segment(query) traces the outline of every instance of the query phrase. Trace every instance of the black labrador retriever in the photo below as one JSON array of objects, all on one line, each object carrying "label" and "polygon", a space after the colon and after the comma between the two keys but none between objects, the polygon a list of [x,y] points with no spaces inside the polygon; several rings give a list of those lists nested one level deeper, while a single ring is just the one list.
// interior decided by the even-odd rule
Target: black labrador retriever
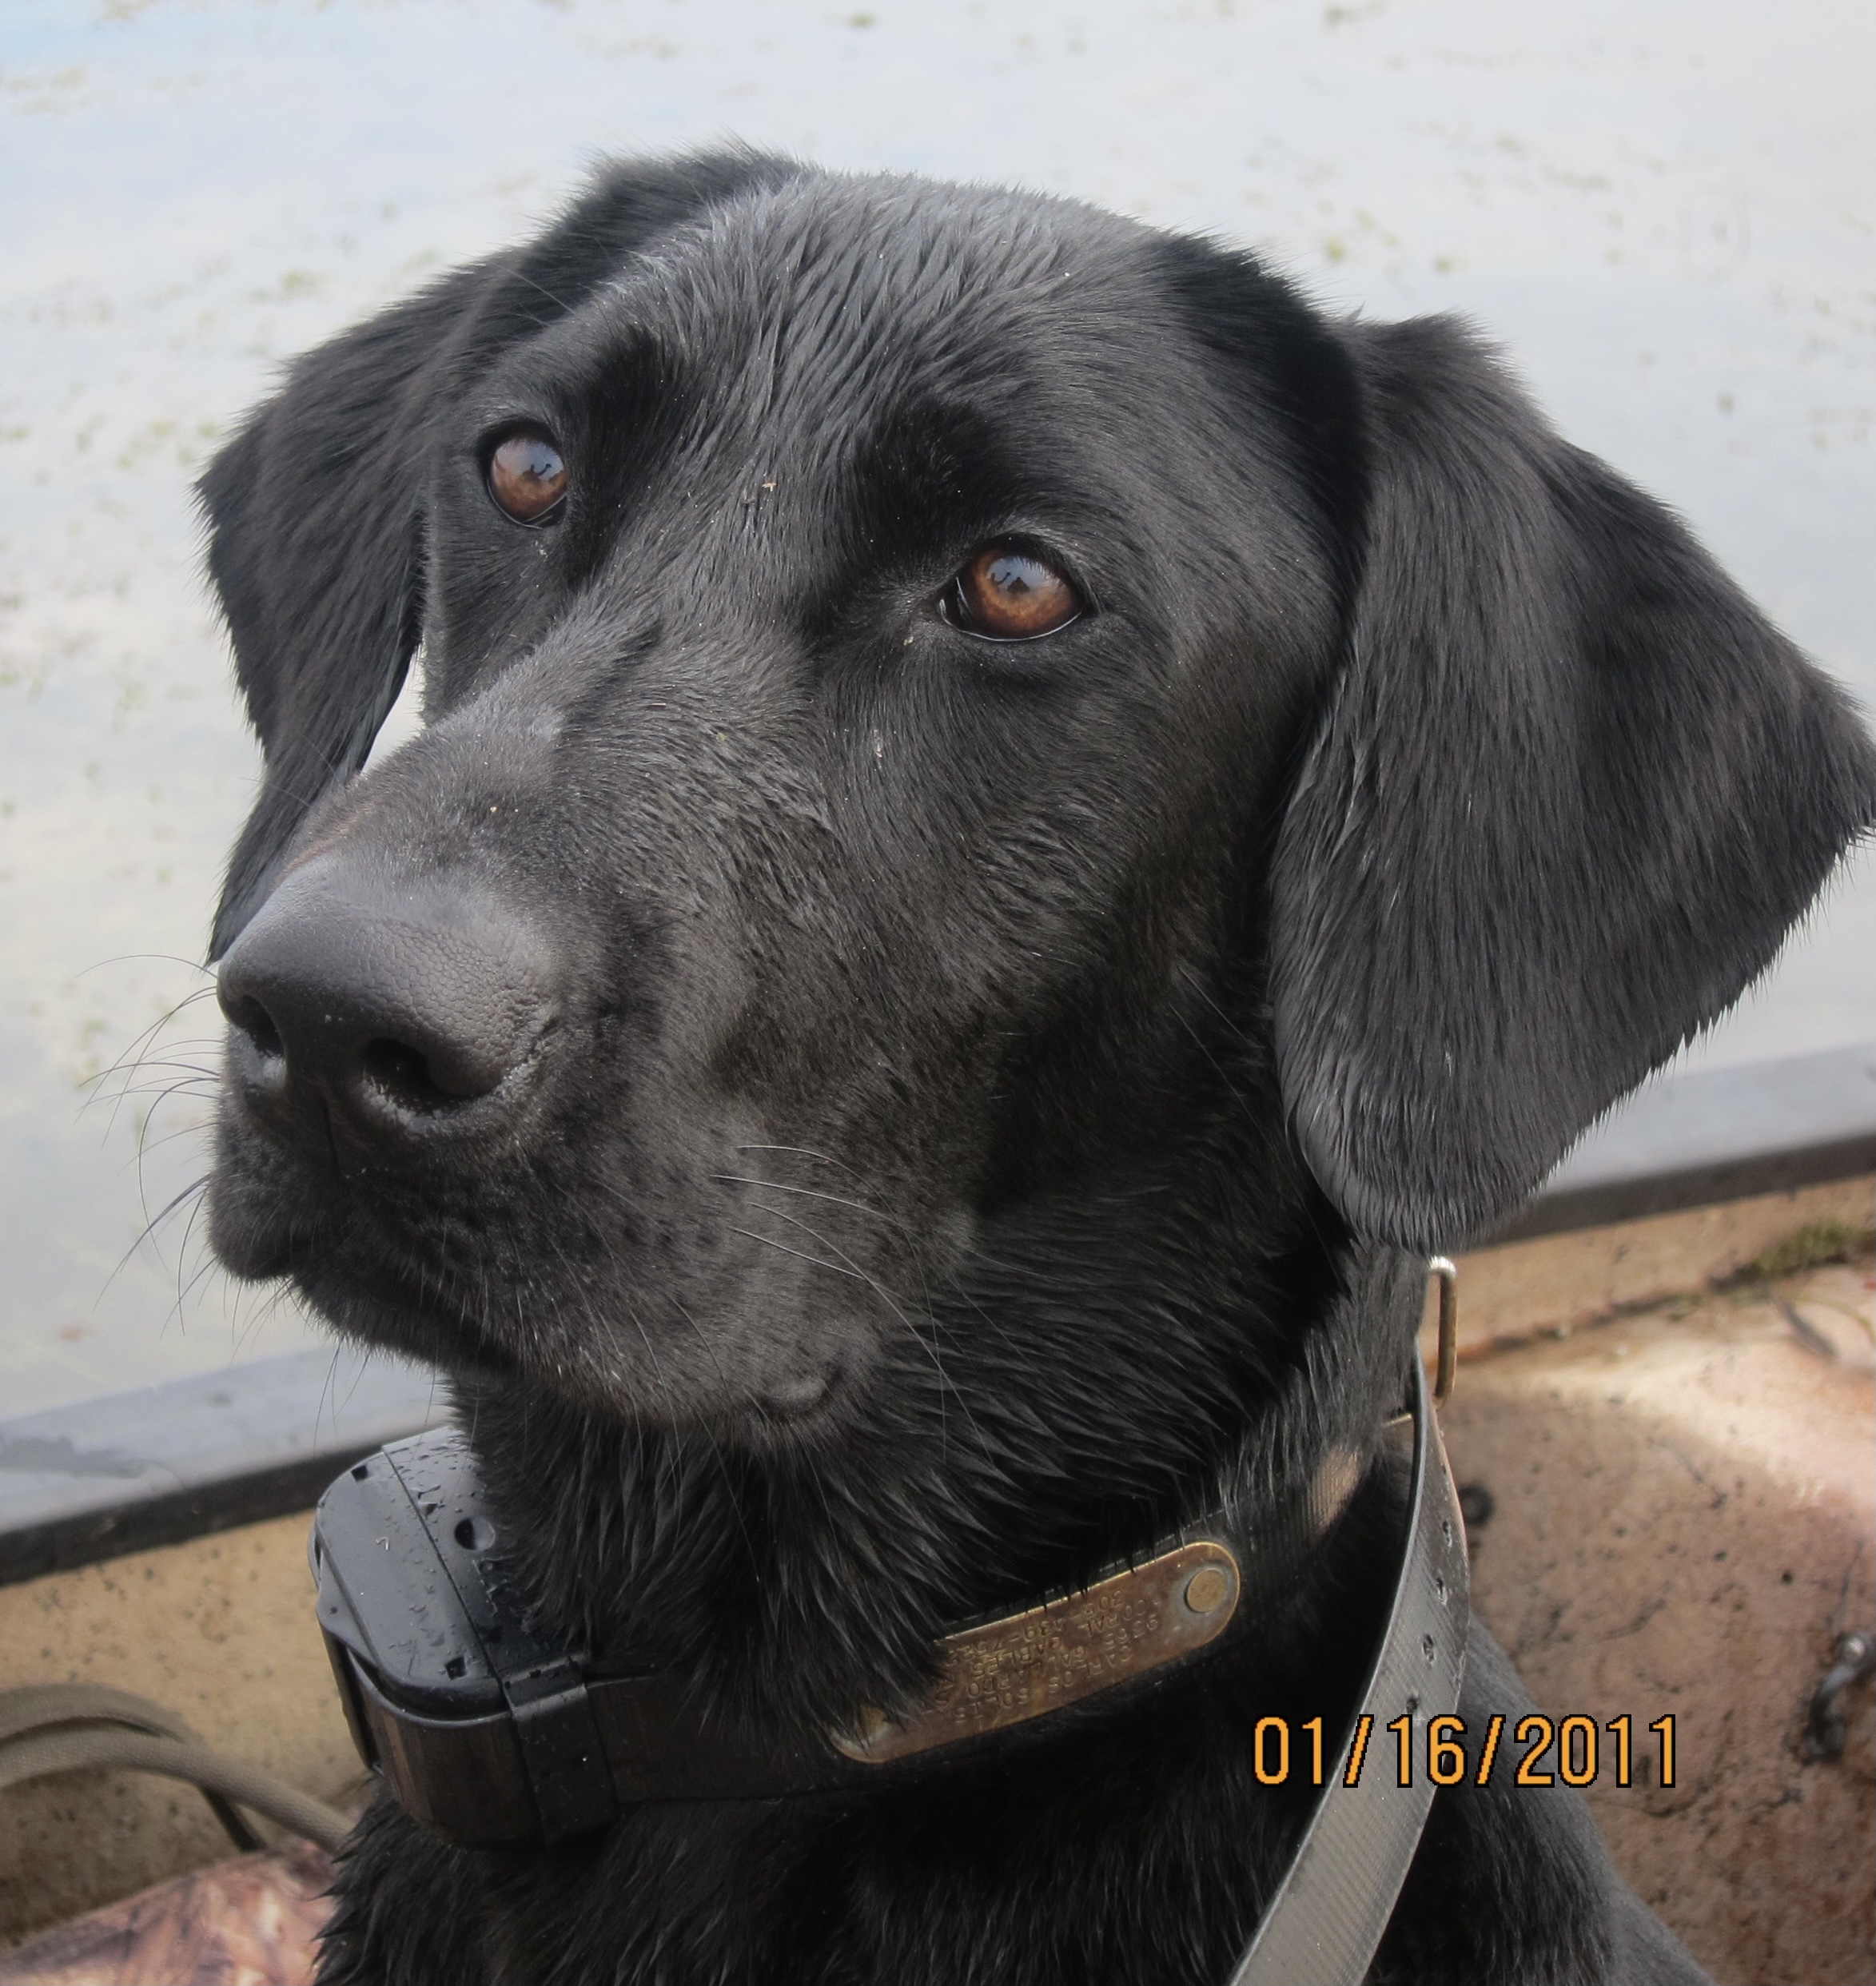
[{"label": "black labrador retriever", "polygon": [[[214,1246],[239,1276],[287,1279],[341,1332],[446,1368],[543,1634],[684,1678],[707,1718],[799,1737],[912,1712],[955,1625],[1078,1587],[1221,1501],[1256,1514],[1346,1447],[1372,1466],[1292,1581],[1226,1650],[952,1763],[815,1797],[651,1804],[559,1846],[482,1853],[448,1845],[380,1800],[345,1858],[326,1982],[1221,1982],[1231,1972],[1316,1796],[1254,1769],[1259,1719],[1346,1729],[1398,1554],[1401,1478],[1380,1461],[1421,1310],[1426,1259],[1512,1209],[1596,1116],[1735,999],[1876,813],[1876,758],[1843,698],[1763,619],[1666,511],[1554,434],[1488,350],[1456,323],[1332,320],[1249,255],[1033,195],[823,173],[735,153],[613,167],[531,245],[457,273],[302,359],[207,472],[212,564],[267,768],[215,928],[229,1052],[211,1203]],[[1440,1793],[1370,1978],[1414,1982],[1695,1979],[1695,1965],[1615,1877],[1576,1794],[1517,1788],[1501,1763]],[[1472,1727],[1526,1705],[1503,1654],[1475,1627],[1462,1707]],[[428,727],[356,777],[420,643]]]}]

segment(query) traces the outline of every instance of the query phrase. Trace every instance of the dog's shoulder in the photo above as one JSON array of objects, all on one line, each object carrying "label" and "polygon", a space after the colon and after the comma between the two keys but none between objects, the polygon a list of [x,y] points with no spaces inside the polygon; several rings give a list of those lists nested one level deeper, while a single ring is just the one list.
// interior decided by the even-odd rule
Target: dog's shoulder
[{"label": "dog's shoulder", "polygon": [[1617,1986],[1698,1986],[1709,1977],[1617,1873],[1583,1795],[1563,1784],[1527,1784],[1519,1773],[1520,1749],[1510,1740],[1523,1719],[1537,1709],[1500,1645],[1475,1616],[1471,1626],[1460,1714],[1468,1733],[1484,1732],[1499,1717],[1504,1736],[1483,1786],[1472,1773],[1436,1794],[1425,1833],[1370,1977],[1371,1986],[1430,1986],[1437,1982],[1577,1980]]}]

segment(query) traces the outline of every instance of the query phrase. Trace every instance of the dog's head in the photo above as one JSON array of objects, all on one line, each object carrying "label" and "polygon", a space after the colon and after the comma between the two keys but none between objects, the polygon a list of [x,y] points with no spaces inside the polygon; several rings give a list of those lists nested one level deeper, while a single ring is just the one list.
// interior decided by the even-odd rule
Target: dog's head
[{"label": "dog's head", "polygon": [[[1870,752],[1839,698],[1747,603],[1667,514],[1553,435],[1484,350],[1452,324],[1332,324],[1249,257],[1039,197],[821,174],[735,156],[611,172],[532,247],[460,273],[304,359],[209,472],[211,561],[266,759],[266,782],[233,862],[215,940],[231,1037],[212,1232],[237,1272],[289,1277],[345,1329],[457,1367],[507,1372],[604,1412],[728,1429],[834,1415],[950,1302],[994,1312],[977,1274],[1046,1257],[1062,1275],[1173,1289],[1208,1249],[1255,1261],[1348,1233],[1424,1252],[1512,1208],[1596,1115],[1738,995],[1876,806]],[[420,642],[428,727],[400,752],[354,778]]]}]

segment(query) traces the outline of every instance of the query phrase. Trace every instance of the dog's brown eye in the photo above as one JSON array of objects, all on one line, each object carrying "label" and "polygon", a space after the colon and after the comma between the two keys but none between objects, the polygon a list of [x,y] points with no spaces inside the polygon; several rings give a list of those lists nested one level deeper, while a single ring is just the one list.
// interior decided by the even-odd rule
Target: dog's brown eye
[{"label": "dog's brown eye", "polygon": [[992,547],[975,555],[955,577],[946,597],[950,618],[969,631],[995,639],[1022,640],[1054,633],[1084,611],[1084,602],[1073,583],[1052,564],[1033,553],[1006,547]]},{"label": "dog's brown eye", "polygon": [[568,480],[563,459],[553,442],[537,431],[524,431],[509,435],[496,447],[489,460],[487,484],[497,507],[516,523],[540,523],[562,501]]}]

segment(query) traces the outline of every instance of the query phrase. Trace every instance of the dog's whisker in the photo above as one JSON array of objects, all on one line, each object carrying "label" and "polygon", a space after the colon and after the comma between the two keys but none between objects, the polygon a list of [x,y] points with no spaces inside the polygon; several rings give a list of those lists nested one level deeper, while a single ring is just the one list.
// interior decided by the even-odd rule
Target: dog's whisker
[{"label": "dog's whisker", "polygon": [[707,1176],[716,1183],[738,1184],[792,1194],[854,1209],[895,1226],[904,1228],[908,1224],[895,1216],[863,1201],[780,1182],[746,1176],[728,1175],[711,1175]]},{"label": "dog's whisker", "polygon": [[842,1162],[827,1155],[803,1147],[771,1144],[746,1144],[731,1148],[739,1152],[767,1152],[804,1156],[820,1164],[834,1167],[864,1183],[862,1176]]},{"label": "dog's whisker", "polygon": [[1230,1073],[1219,1061],[1215,1052],[1189,1016],[1181,1012],[1177,1017],[1180,1025],[1186,1032],[1212,1069],[1226,1093],[1235,1104],[1241,1105],[1245,1100],[1241,1092]]},{"label": "dog's whisker", "polygon": [[859,1271],[811,1256],[768,1237],[739,1227],[732,1227],[729,1231],[825,1270],[863,1283],[868,1280]]},{"label": "dog's whisker", "polygon": [[[177,1001],[133,1037],[108,1066],[86,1080],[86,1088],[100,1089],[116,1074],[137,1069],[166,1028],[187,1008],[213,993],[213,987],[197,989]],[[173,1044],[173,1046],[197,1046],[197,1043]],[[211,1045],[206,1038],[200,1045]]]},{"label": "dog's whisker", "polygon": [[[220,1072],[212,1067],[177,1058],[145,1059],[125,1073],[137,1077],[154,1077],[164,1071],[181,1071],[184,1080],[219,1085]],[[128,1082],[117,1089],[96,1094],[86,1100],[89,1108],[106,1101],[119,1102],[129,1097],[150,1094],[158,1085],[153,1082]]]},{"label": "dog's whisker", "polygon": [[204,1174],[181,1189],[153,1216],[145,1208],[146,1218],[138,1233],[118,1259],[102,1287],[107,1291],[145,1243],[151,1240],[157,1227],[193,1198],[202,1194],[209,1181],[209,1175]]},{"label": "dog's whisker", "polygon": [[1255,1041],[1218,1001],[1205,985],[1201,974],[1189,965],[1181,974],[1181,982],[1212,1011],[1241,1044],[1255,1049],[1258,1045]]},{"label": "dog's whisker", "polygon": [[[590,1294],[581,1288],[572,1263],[550,1228],[545,1230],[550,1247],[562,1264],[568,1286],[577,1291],[589,1323],[603,1330],[604,1320]],[[622,1305],[643,1344],[651,1367],[653,1386],[662,1394],[669,1391],[653,1340],[634,1307],[627,1300]],[[620,1267],[608,1241],[603,1233],[596,1236],[615,1272]]]},{"label": "dog's whisker", "polygon": [[163,1328],[173,1321],[180,1329],[186,1330],[186,1309],[189,1296],[217,1271],[218,1265],[213,1256],[205,1256],[193,1273],[185,1274],[189,1237],[202,1204],[200,1199],[190,1210],[182,1246],[177,1255],[176,1295],[163,1319]]},{"label": "dog's whisker", "polygon": [[977,1427],[968,1402],[946,1372],[938,1343],[936,1321],[927,1315],[933,1336],[929,1342],[891,1293],[879,1281],[856,1264],[829,1238],[792,1215],[759,1202],[753,1203],[766,1214],[798,1228],[837,1256],[845,1267],[836,1272],[850,1275],[864,1283],[889,1309],[932,1365],[938,1379],[941,1419],[941,1444],[946,1436],[942,1421],[947,1392],[957,1397],[981,1443],[983,1431]]},{"label": "dog's whisker", "polygon": [[147,1124],[139,1135],[137,1147],[132,1162],[139,1164],[169,1145],[182,1140],[201,1138],[206,1127],[200,1123],[189,1123],[154,1137],[149,1136]]}]

